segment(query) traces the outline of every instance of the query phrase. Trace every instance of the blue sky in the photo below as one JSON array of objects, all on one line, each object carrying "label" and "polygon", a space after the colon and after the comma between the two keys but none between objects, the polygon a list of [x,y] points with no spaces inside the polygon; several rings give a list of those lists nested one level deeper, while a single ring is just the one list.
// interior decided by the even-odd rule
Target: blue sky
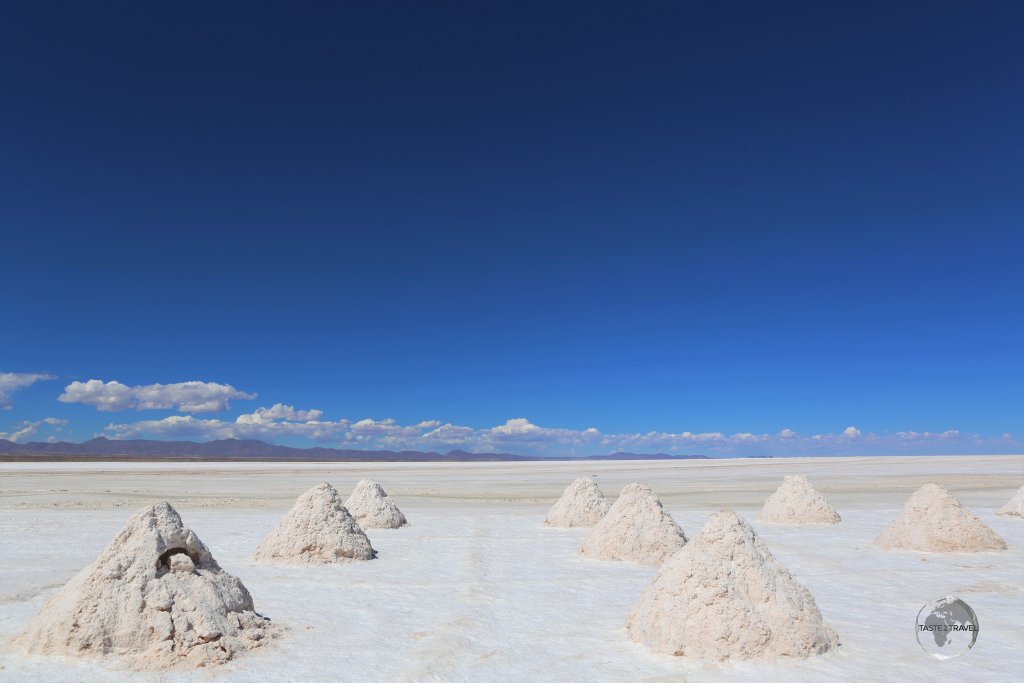
[{"label": "blue sky", "polygon": [[1024,13],[1016,3],[748,3],[532,4],[259,5],[79,6],[6,3],[0,15],[0,260],[0,433],[22,439],[113,437],[191,438],[251,436],[281,443],[510,451],[552,454],[666,450],[723,454],[1021,452],[1024,438],[1024,191]]}]

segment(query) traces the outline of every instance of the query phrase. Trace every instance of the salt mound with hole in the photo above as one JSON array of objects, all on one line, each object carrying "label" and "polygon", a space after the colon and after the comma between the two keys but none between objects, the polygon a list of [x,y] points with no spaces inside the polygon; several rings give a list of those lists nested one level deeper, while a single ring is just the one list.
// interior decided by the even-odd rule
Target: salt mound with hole
[{"label": "salt mound with hole", "polygon": [[358,482],[354,490],[345,503],[345,506],[362,528],[398,528],[407,524],[406,518],[394,502],[387,494],[379,483],[373,480],[363,479]]},{"label": "salt mound with hole", "polygon": [[611,505],[605,497],[595,481],[589,477],[580,477],[570,484],[550,510],[545,521],[545,526],[556,527],[591,527],[602,519],[607,513]]},{"label": "salt mound with hole", "polygon": [[329,484],[323,483],[314,487],[299,497],[296,502],[274,530],[263,539],[254,555],[255,560],[297,564],[322,564],[375,559],[376,553],[366,535],[343,505],[339,493]]},{"label": "salt mound with hole", "polygon": [[580,554],[594,559],[615,560],[626,560],[649,564],[659,564],[683,547],[687,540],[679,526],[664,509],[660,501],[649,487],[636,483],[626,486],[608,512],[589,532],[579,550]]},{"label": "salt mound with hole", "polygon": [[1024,486],[1022,486],[1010,500],[996,513],[1001,516],[1019,517],[1024,518]]},{"label": "salt mound with hole", "polygon": [[631,638],[659,653],[706,661],[769,659],[775,657],[806,657],[826,652],[839,645],[838,636],[824,620],[811,594],[773,556],[751,526],[731,510],[723,510],[711,516],[702,531],[680,551],[668,560],[643,592],[627,618],[627,630]]},{"label": "salt mound with hole", "polygon": [[912,495],[890,526],[875,539],[875,544],[887,549],[911,550],[931,552],[975,552],[1006,549],[1006,542],[989,527],[966,509],[948,490],[934,483],[927,483]]},{"label": "salt mound with hole", "polygon": [[138,669],[161,669],[178,666],[200,667],[225,662],[279,634],[281,628],[255,612],[252,598],[241,580],[223,571],[201,540],[182,524],[181,518],[169,503],[163,502],[136,513],[92,565],[85,568],[60,589],[45,605],[14,644],[28,653],[71,656],[122,656]]},{"label": "salt mound with hole", "polygon": [[813,487],[804,475],[786,475],[781,485],[767,500],[758,517],[758,521],[779,524],[835,524],[842,520],[839,515],[824,496]]}]

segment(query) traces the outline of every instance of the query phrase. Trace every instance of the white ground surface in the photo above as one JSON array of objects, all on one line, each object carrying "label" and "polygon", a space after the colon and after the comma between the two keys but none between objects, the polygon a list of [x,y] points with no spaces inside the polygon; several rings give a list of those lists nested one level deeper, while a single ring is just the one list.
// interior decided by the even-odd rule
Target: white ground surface
[{"label": "white ground surface", "polygon": [[[60,584],[94,559],[135,509],[154,499],[170,499],[226,570],[239,575],[253,594],[257,610],[289,628],[286,638],[219,669],[186,673],[138,674],[109,663],[20,656],[0,646],[0,679],[7,681],[399,681],[458,680],[721,681],[924,680],[939,676],[954,680],[1017,681],[1024,666],[1024,521],[994,514],[1024,481],[1024,457],[979,457],[796,459],[623,463],[543,463],[318,465],[188,464],[0,464],[0,642],[19,631]],[[752,523],[775,554],[810,591],[843,643],[836,654],[805,661],[705,666],[653,654],[627,639],[625,615],[656,568],[628,563],[586,560],[575,553],[587,530],[544,528],[546,509],[576,475],[593,473],[610,498],[631,480],[649,484],[691,538],[712,511],[731,506]],[[369,530],[379,560],[316,568],[255,565],[250,556],[298,495],[319,481],[331,481],[343,494],[367,475],[380,481],[408,516],[411,525],[397,530]],[[1007,552],[945,555],[883,551],[871,545],[913,490],[929,479],[945,485],[1009,543]],[[939,662],[916,644],[913,624],[921,605],[950,593],[964,598],[976,611],[982,627],[976,647],[962,658]],[[786,473],[806,474],[844,517],[837,527],[783,527],[756,523],[755,514]]]}]

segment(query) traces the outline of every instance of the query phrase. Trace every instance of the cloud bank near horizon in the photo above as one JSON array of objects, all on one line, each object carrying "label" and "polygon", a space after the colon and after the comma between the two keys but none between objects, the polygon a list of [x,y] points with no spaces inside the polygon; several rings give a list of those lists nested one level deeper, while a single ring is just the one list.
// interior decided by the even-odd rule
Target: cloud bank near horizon
[{"label": "cloud bank near horizon", "polygon": [[252,438],[277,442],[303,439],[334,447],[364,449],[505,452],[527,455],[592,455],[619,452],[727,455],[783,455],[954,452],[1005,451],[1019,444],[1009,433],[993,439],[952,429],[941,432],[904,431],[884,434],[864,432],[852,425],[837,433],[800,434],[788,428],[775,433],[670,432],[606,433],[596,428],[577,429],[539,426],[524,418],[514,418],[494,427],[477,428],[430,420],[404,426],[391,419],[373,419],[324,421],[320,410],[297,410],[289,405],[277,404],[238,416],[234,421],[175,415],[161,419],[107,424],[102,435],[117,439],[143,438],[212,440],[230,438]]},{"label": "cloud bank near horizon", "polygon": [[[110,422],[94,435],[117,439],[183,439],[204,441],[229,438],[252,439],[297,446],[312,445],[371,450],[397,450],[499,452],[544,456],[598,455],[621,451],[643,453],[702,454],[724,456],[761,455],[795,455],[975,453],[1019,453],[1024,435],[1007,433],[994,437],[953,429],[936,432],[926,431],[870,432],[851,425],[835,432],[801,433],[787,427],[772,433],[695,431],[605,432],[597,428],[544,427],[519,416],[490,427],[475,427],[432,419],[402,425],[394,419],[324,419],[325,411],[277,403],[229,418],[198,417],[194,414],[228,411],[232,400],[254,400],[257,394],[239,390],[227,383],[196,381],[130,386],[121,382],[92,379],[68,383],[57,399],[60,403],[90,406],[103,413],[134,410],[173,411],[180,413],[153,419]],[[48,417],[41,419],[20,419],[0,429],[0,438],[18,442],[42,438],[51,442],[75,433],[65,418]],[[0,373],[0,408],[11,409],[13,392],[36,383],[57,378],[47,373]],[[86,433],[92,433],[100,426],[94,423]]]}]

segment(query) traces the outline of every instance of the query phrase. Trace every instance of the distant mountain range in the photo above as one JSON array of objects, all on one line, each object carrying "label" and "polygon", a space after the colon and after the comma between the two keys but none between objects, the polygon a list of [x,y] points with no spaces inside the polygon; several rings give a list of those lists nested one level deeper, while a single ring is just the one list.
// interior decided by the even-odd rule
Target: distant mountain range
[{"label": "distant mountain range", "polygon": [[213,461],[226,460],[364,462],[476,462],[495,461],[590,460],[709,459],[704,455],[639,454],[622,452],[607,455],[585,456],[577,458],[553,458],[519,455],[507,453],[472,453],[460,450],[453,450],[446,453],[414,451],[362,450],[325,448],[300,448],[270,444],[257,440],[226,439],[207,442],[140,440],[112,440],[101,436],[81,443],[59,442],[30,442],[22,444],[0,438],[0,461],[50,461],[95,459],[110,460],[154,460]]}]

